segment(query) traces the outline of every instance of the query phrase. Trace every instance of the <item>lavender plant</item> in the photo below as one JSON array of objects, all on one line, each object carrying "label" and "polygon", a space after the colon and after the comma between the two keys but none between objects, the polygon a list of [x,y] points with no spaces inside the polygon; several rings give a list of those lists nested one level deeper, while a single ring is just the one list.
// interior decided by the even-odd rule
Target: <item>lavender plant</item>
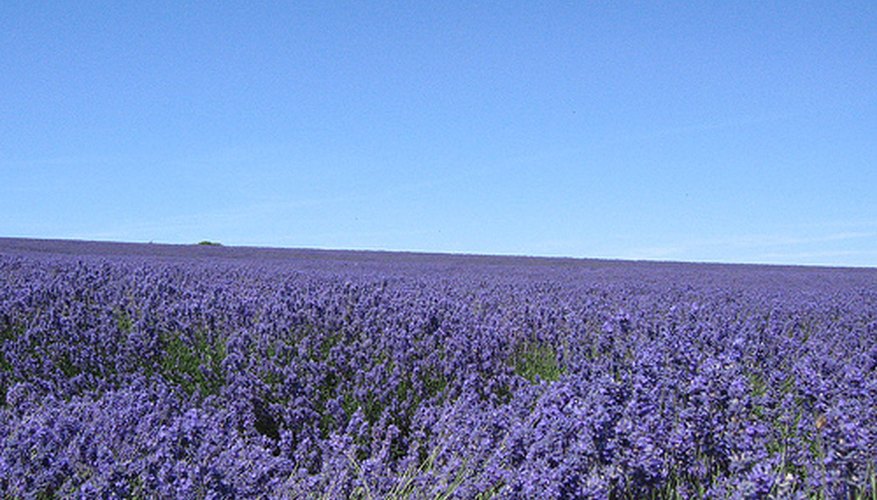
[{"label": "lavender plant", "polygon": [[671,264],[179,246],[107,244],[0,239],[0,496],[12,498],[92,497],[293,498],[875,498],[877,449],[877,270]]}]

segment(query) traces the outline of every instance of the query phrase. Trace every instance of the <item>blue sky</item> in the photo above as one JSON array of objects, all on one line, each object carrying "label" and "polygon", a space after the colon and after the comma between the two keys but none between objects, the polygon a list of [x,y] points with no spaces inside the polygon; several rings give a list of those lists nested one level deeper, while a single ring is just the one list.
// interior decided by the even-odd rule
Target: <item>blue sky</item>
[{"label": "blue sky", "polygon": [[37,2],[0,2],[0,236],[190,243],[210,238],[231,245],[376,249],[641,259],[877,266],[877,4],[873,2],[277,2]]}]

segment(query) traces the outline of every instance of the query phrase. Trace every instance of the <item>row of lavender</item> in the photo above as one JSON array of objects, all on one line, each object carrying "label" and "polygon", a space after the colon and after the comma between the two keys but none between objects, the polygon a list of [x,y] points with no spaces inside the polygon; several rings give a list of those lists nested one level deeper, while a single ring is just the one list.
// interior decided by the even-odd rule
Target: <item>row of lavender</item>
[{"label": "row of lavender", "polygon": [[150,247],[79,247],[54,244],[39,252],[0,239],[0,496],[318,497],[646,497],[811,496],[872,498],[877,492],[877,274],[873,271],[344,253],[282,254],[233,249],[161,248],[150,257]]}]

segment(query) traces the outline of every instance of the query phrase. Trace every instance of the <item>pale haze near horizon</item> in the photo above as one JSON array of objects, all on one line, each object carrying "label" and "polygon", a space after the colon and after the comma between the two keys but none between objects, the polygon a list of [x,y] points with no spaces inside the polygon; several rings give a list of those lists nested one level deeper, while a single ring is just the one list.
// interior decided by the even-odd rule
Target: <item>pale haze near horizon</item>
[{"label": "pale haze near horizon", "polygon": [[0,236],[178,243],[212,240],[232,245],[368,249],[692,261],[877,266],[877,6],[872,2],[678,4],[446,3],[439,5],[392,3],[183,3],[2,2],[0,14]]}]

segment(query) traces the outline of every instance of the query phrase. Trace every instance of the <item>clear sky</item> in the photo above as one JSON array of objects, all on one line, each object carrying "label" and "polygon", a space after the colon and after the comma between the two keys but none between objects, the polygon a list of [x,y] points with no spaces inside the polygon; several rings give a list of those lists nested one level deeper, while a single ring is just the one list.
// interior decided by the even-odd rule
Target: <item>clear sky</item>
[{"label": "clear sky", "polygon": [[877,266],[877,2],[399,2],[114,2],[6,0],[0,3],[0,236],[192,243],[209,238],[230,245],[376,249],[641,259]]}]

